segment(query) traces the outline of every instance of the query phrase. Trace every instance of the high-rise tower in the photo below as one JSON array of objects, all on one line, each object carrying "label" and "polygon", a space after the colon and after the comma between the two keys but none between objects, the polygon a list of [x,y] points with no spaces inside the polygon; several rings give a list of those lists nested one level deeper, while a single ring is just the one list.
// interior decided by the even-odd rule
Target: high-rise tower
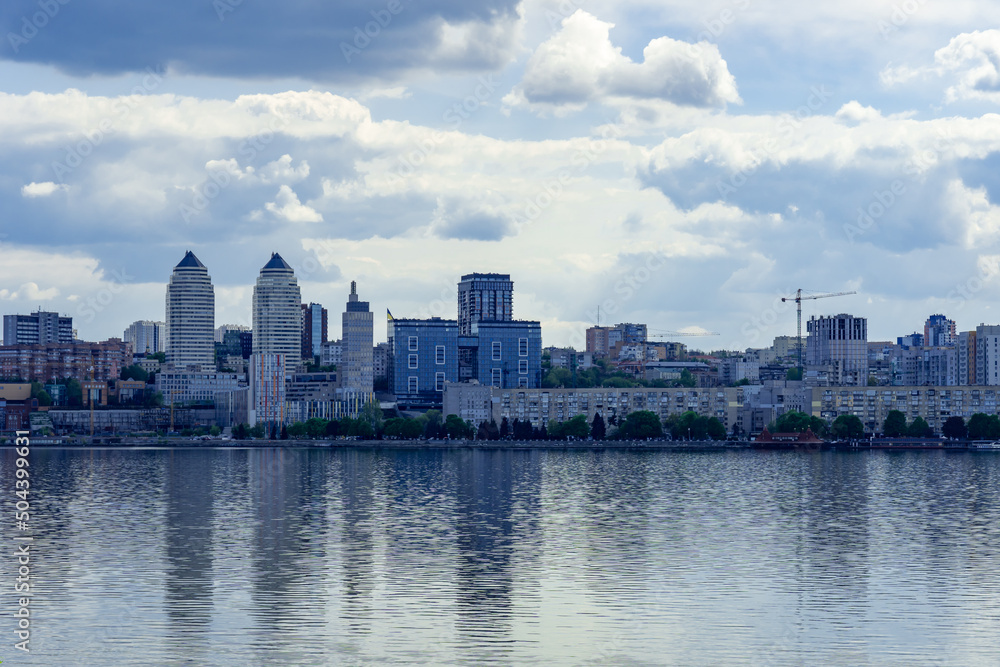
[{"label": "high-rise tower", "polygon": [[350,294],[343,317],[342,335],[343,339],[343,359],[341,373],[342,387],[363,392],[372,392],[374,380],[373,357],[373,315],[370,311],[368,302],[360,302],[356,289],[356,282],[352,281]]},{"label": "high-rise tower", "polygon": [[301,357],[301,332],[302,324],[301,293],[292,267],[276,253],[272,253],[271,259],[261,270],[253,292],[252,309],[253,353],[285,354],[287,372],[292,372]]},{"label": "high-rise tower", "polygon": [[166,290],[166,337],[166,362],[178,368],[193,366],[208,368],[214,367],[214,289],[207,269],[192,252],[188,251],[182,260],[174,269]]},{"label": "high-rise tower", "polygon": [[503,322],[512,320],[512,300],[513,284],[509,274],[485,273],[473,273],[462,276],[458,286],[458,317],[459,335],[464,336],[473,335],[472,327],[474,322]]}]

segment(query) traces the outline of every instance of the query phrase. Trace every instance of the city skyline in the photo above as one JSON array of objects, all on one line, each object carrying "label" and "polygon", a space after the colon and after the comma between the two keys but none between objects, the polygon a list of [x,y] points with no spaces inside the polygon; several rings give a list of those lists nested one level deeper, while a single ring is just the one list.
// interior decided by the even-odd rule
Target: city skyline
[{"label": "city skyline", "polygon": [[[104,338],[145,317],[163,278],[159,260],[191,248],[212,269],[219,322],[242,323],[251,306],[249,280],[264,253],[278,250],[295,270],[307,300],[332,305],[356,279],[368,300],[411,318],[450,313],[457,277],[470,269],[516,274],[522,316],[541,321],[549,344],[572,345],[597,318],[647,322],[652,329],[719,331],[719,345],[736,350],[756,343],[748,333],[790,334],[795,316],[775,300],[798,289],[859,292],[836,307],[872,321],[872,338],[891,338],[891,322],[916,321],[928,312],[944,312],[968,326],[997,320],[1000,215],[994,175],[998,130],[995,53],[1000,49],[1000,7],[964,0],[949,5],[848,3],[823,8],[820,20],[790,1],[760,6],[743,0],[588,2],[479,0],[430,7],[402,2],[398,12],[343,2],[321,14],[306,5],[278,18],[247,3],[177,4],[184,29],[141,5],[125,11],[65,4],[40,27],[31,24],[37,3],[14,3],[5,11],[0,122],[9,159],[0,161],[0,196],[9,219],[0,242],[10,262],[0,269],[0,305],[16,313],[39,307],[73,315],[82,338]],[[274,24],[317,26],[288,50]],[[101,57],[80,42],[80,34],[109,46]],[[209,48],[196,50],[176,36],[188,30]]]}]

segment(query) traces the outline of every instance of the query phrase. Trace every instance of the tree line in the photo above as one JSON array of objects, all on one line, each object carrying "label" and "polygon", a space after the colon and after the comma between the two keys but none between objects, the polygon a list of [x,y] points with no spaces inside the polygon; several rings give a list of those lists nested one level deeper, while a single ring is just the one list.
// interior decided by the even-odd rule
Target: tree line
[{"label": "tree line", "polygon": [[[767,426],[770,432],[803,432],[810,429],[820,438],[829,437],[835,439],[860,439],[865,437],[865,428],[859,417],[852,415],[840,415],[830,424],[825,420],[797,411],[788,411]],[[975,413],[967,421],[961,416],[949,416],[942,425],[940,435],[946,438],[961,440],[1000,440],[1000,416]],[[905,414],[898,410],[890,410],[881,426],[881,435],[888,437],[906,437],[927,438],[938,435],[923,417],[917,416],[912,421],[908,421]]]}]

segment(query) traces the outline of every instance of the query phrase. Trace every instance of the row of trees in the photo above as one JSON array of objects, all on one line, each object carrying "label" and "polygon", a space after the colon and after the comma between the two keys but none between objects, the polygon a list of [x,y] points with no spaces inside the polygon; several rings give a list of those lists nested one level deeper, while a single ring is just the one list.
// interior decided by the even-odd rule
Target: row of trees
[{"label": "row of trees", "polygon": [[543,369],[542,388],[571,387],[581,388],[600,387],[621,388],[644,387],[662,388],[679,387],[697,387],[696,379],[687,369],[683,369],[678,380],[646,380],[637,378],[612,368],[605,359],[599,359],[588,369],[577,369],[575,373],[570,369],[559,367],[552,368],[547,362],[547,358],[543,355]]},{"label": "row of trees", "polygon": [[[859,418],[853,415],[840,415],[830,425],[825,420],[796,411],[789,411],[767,426],[771,432],[803,432],[810,428],[818,437],[831,437],[837,439],[859,439],[865,437],[864,425]],[[1000,440],[1000,416],[977,413],[970,417],[968,423],[960,416],[951,416],[942,424],[941,435],[950,439]],[[919,416],[908,422],[904,413],[897,410],[891,410],[882,424],[881,434],[887,437],[935,437],[935,432],[925,419]]]}]

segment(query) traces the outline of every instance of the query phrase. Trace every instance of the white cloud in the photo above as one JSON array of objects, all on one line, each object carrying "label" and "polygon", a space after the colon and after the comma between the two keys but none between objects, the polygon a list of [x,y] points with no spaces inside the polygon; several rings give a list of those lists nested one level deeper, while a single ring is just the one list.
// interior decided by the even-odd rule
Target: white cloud
[{"label": "white cloud", "polygon": [[522,81],[502,100],[507,107],[526,107],[563,113],[581,109],[590,101],[609,102],[619,98],[641,100],[646,99],[663,100],[674,104],[699,107],[721,107],[729,103],[741,103],[734,78],[715,45],[705,42],[691,44],[664,37],[652,40],[643,50],[644,62],[635,63],[610,42],[610,29],[614,26],[582,10],[578,10],[562,22],[562,27],[555,35],[538,47],[529,59]]},{"label": "white cloud", "polygon": [[287,185],[281,185],[276,196],[275,202],[269,202],[265,204],[265,208],[276,216],[292,223],[307,222],[320,222],[324,219],[321,214],[300,202],[295,192]]},{"label": "white cloud", "polygon": [[0,289],[0,299],[14,301],[22,300],[27,302],[36,301],[47,301],[56,298],[59,294],[59,290],[54,287],[46,289],[40,289],[37,283],[33,282],[28,282],[21,285],[19,289],[14,291],[6,289]]},{"label": "white cloud", "polygon": [[858,124],[866,122],[876,121],[882,118],[881,113],[876,109],[870,106],[864,106],[854,99],[844,105],[836,112],[835,117],[840,120],[845,122]]},{"label": "white cloud", "polygon": [[63,184],[59,184],[50,181],[46,182],[32,182],[22,187],[21,192],[22,196],[28,198],[47,197],[59,191],[65,191],[68,187]]},{"label": "white cloud", "polygon": [[1000,101],[1000,29],[990,29],[959,34],[950,41],[948,45],[937,50],[934,55],[934,65],[912,67],[908,65],[888,66],[880,73],[881,82],[888,87],[903,84],[915,79],[944,78],[951,82],[945,92],[945,101],[949,103],[966,100],[981,100],[995,103]]}]

